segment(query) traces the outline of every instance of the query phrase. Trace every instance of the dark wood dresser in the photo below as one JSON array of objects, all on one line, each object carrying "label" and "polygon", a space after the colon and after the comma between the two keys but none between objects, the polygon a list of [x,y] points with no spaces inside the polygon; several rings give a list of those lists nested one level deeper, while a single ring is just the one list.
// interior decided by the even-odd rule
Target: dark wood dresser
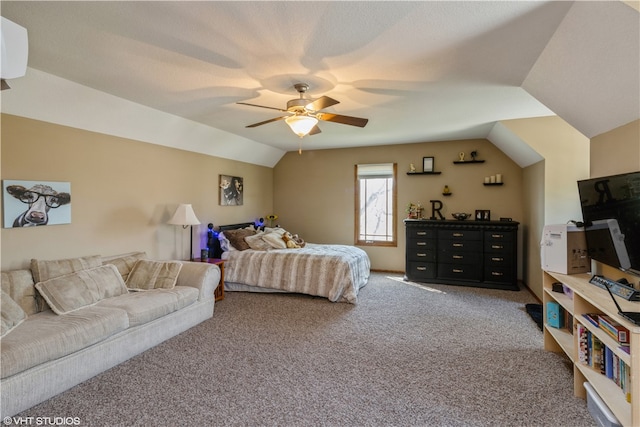
[{"label": "dark wood dresser", "polygon": [[462,285],[495,288],[509,290],[519,290],[517,279],[517,232],[519,223],[511,221],[437,220],[419,220],[405,219],[406,235],[406,279],[411,281]]}]

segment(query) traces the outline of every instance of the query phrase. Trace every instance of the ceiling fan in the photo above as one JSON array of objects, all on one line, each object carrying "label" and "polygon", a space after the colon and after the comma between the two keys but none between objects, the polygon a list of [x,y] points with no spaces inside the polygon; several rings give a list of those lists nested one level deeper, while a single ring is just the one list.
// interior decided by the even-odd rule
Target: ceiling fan
[{"label": "ceiling fan", "polygon": [[305,98],[304,95],[309,90],[309,85],[304,83],[298,83],[294,85],[300,96],[299,99],[288,100],[286,109],[265,106],[242,102],[238,102],[238,104],[246,105],[277,110],[289,114],[283,116],[256,123],[246,126],[248,128],[252,128],[280,120],[284,120],[289,125],[293,132],[301,138],[307,135],[313,135],[321,132],[317,125],[319,120],[332,122],[354,126],[363,127],[367,124],[368,119],[335,114],[319,111],[339,103],[337,100],[324,96],[314,100]]}]

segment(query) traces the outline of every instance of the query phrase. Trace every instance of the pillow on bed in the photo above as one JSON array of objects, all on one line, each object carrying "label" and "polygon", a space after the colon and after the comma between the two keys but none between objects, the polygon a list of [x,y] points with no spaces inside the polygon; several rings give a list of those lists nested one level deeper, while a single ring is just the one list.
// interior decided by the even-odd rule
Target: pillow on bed
[{"label": "pillow on bed", "polygon": [[270,228],[272,227],[265,227],[264,229],[265,233],[276,233],[282,236],[286,231],[284,228],[280,227]]},{"label": "pillow on bed", "polygon": [[272,248],[270,244],[261,238],[266,234],[263,232],[259,232],[254,235],[245,237],[244,239],[251,249],[256,250],[260,250],[264,251]]},{"label": "pillow on bed", "polygon": [[285,242],[280,234],[275,232],[270,232],[272,233],[267,233],[262,236],[262,240],[266,242],[273,248],[282,249],[286,249],[286,242]]},{"label": "pillow on bed", "polygon": [[229,240],[230,245],[239,250],[245,250],[250,249],[250,247],[245,240],[245,237],[252,236],[256,234],[255,230],[243,229],[237,229],[233,230],[224,230],[225,238]]}]

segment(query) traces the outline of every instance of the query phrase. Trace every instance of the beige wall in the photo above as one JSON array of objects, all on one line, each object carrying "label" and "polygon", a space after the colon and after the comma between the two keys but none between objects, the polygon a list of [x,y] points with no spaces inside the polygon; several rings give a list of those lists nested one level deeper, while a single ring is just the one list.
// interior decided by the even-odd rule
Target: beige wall
[{"label": "beige wall", "polygon": [[[70,181],[72,196],[72,224],[17,229],[7,228],[0,231],[2,269],[24,268],[31,258],[53,259],[91,254],[111,255],[136,250],[145,250],[151,257],[159,259],[186,258],[189,252],[189,231],[166,224],[179,203],[191,203],[202,225],[194,227],[194,254],[199,256],[200,240],[206,240],[206,223],[222,224],[249,221],[272,211],[273,187],[273,169],[106,135],[4,114],[2,114],[1,179],[57,181]],[[244,206],[218,206],[218,177],[219,173],[244,177]]]},{"label": "beige wall", "polygon": [[544,158],[544,161],[526,167],[524,172],[523,198],[525,203],[524,250],[524,275],[525,283],[538,298],[542,299],[542,279],[540,265],[540,242],[544,225],[549,224],[563,224],[571,220],[580,220],[582,216],[577,188],[577,180],[589,178],[589,140],[558,116],[511,120],[500,122],[524,141]]},{"label": "beige wall", "polygon": [[543,296],[542,291],[542,282],[540,248],[540,240],[545,222],[544,217],[546,209],[545,194],[545,161],[541,161],[528,167],[523,170],[523,199],[524,207],[523,246],[524,256],[523,277],[526,284],[533,293],[541,300]]},{"label": "beige wall", "polygon": [[[632,122],[595,137],[591,139],[591,177],[598,177],[636,171],[640,171],[640,119]],[[639,277],[628,274],[623,274],[618,270],[593,261],[592,267],[594,274],[600,274],[616,280],[624,276],[632,283],[640,283]]]},{"label": "beige wall", "polygon": [[640,170],[640,119],[632,122],[606,133],[597,136],[591,139],[591,177],[596,177],[638,171]]},{"label": "beige wall", "polygon": [[[441,200],[444,204],[443,212],[450,220],[452,212],[465,212],[473,214],[476,209],[490,209],[493,220],[502,217],[511,217],[515,221],[521,221],[523,216],[522,203],[522,169],[487,140],[481,139],[342,149],[303,151],[301,155],[293,152],[287,153],[274,168],[274,208],[281,225],[294,233],[298,233],[308,242],[354,244],[354,165],[360,163],[374,163],[395,162],[398,166],[398,247],[362,247],[368,252],[374,269],[404,272],[405,238],[402,220],[405,216],[405,206],[410,202],[421,202],[425,207],[425,216],[430,216],[429,200]],[[422,169],[423,156],[435,156],[435,168],[442,175],[422,175],[408,176],[409,164],[414,163],[418,170]],[[480,158],[487,161],[482,164],[454,165],[460,151],[468,153],[477,149]],[[484,187],[484,176],[502,173],[505,183],[502,187]],[[447,198],[442,195],[443,186],[448,184],[453,194]]]}]

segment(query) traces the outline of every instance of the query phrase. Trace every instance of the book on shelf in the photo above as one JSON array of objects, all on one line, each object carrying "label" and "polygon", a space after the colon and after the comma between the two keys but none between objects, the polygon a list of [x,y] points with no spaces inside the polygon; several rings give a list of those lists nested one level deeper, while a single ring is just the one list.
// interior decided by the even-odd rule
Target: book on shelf
[{"label": "book on shelf", "polygon": [[630,389],[631,367],[624,362],[615,352],[589,331],[585,325],[578,323],[576,329],[578,336],[578,359],[579,363],[589,367],[605,376],[614,382],[617,386],[621,388],[627,401],[630,402]]},{"label": "book on shelf", "polygon": [[546,319],[548,325],[556,328],[561,328],[564,324],[564,311],[560,305],[556,302],[547,302],[546,313]]},{"label": "book on shelf", "polygon": [[617,341],[622,344],[629,343],[629,330],[618,323],[606,315],[600,314],[598,317],[598,325],[602,330],[608,334]]},{"label": "book on shelf", "polygon": [[594,326],[599,327],[598,316],[598,314],[596,313],[584,313],[582,316],[587,320]]}]

